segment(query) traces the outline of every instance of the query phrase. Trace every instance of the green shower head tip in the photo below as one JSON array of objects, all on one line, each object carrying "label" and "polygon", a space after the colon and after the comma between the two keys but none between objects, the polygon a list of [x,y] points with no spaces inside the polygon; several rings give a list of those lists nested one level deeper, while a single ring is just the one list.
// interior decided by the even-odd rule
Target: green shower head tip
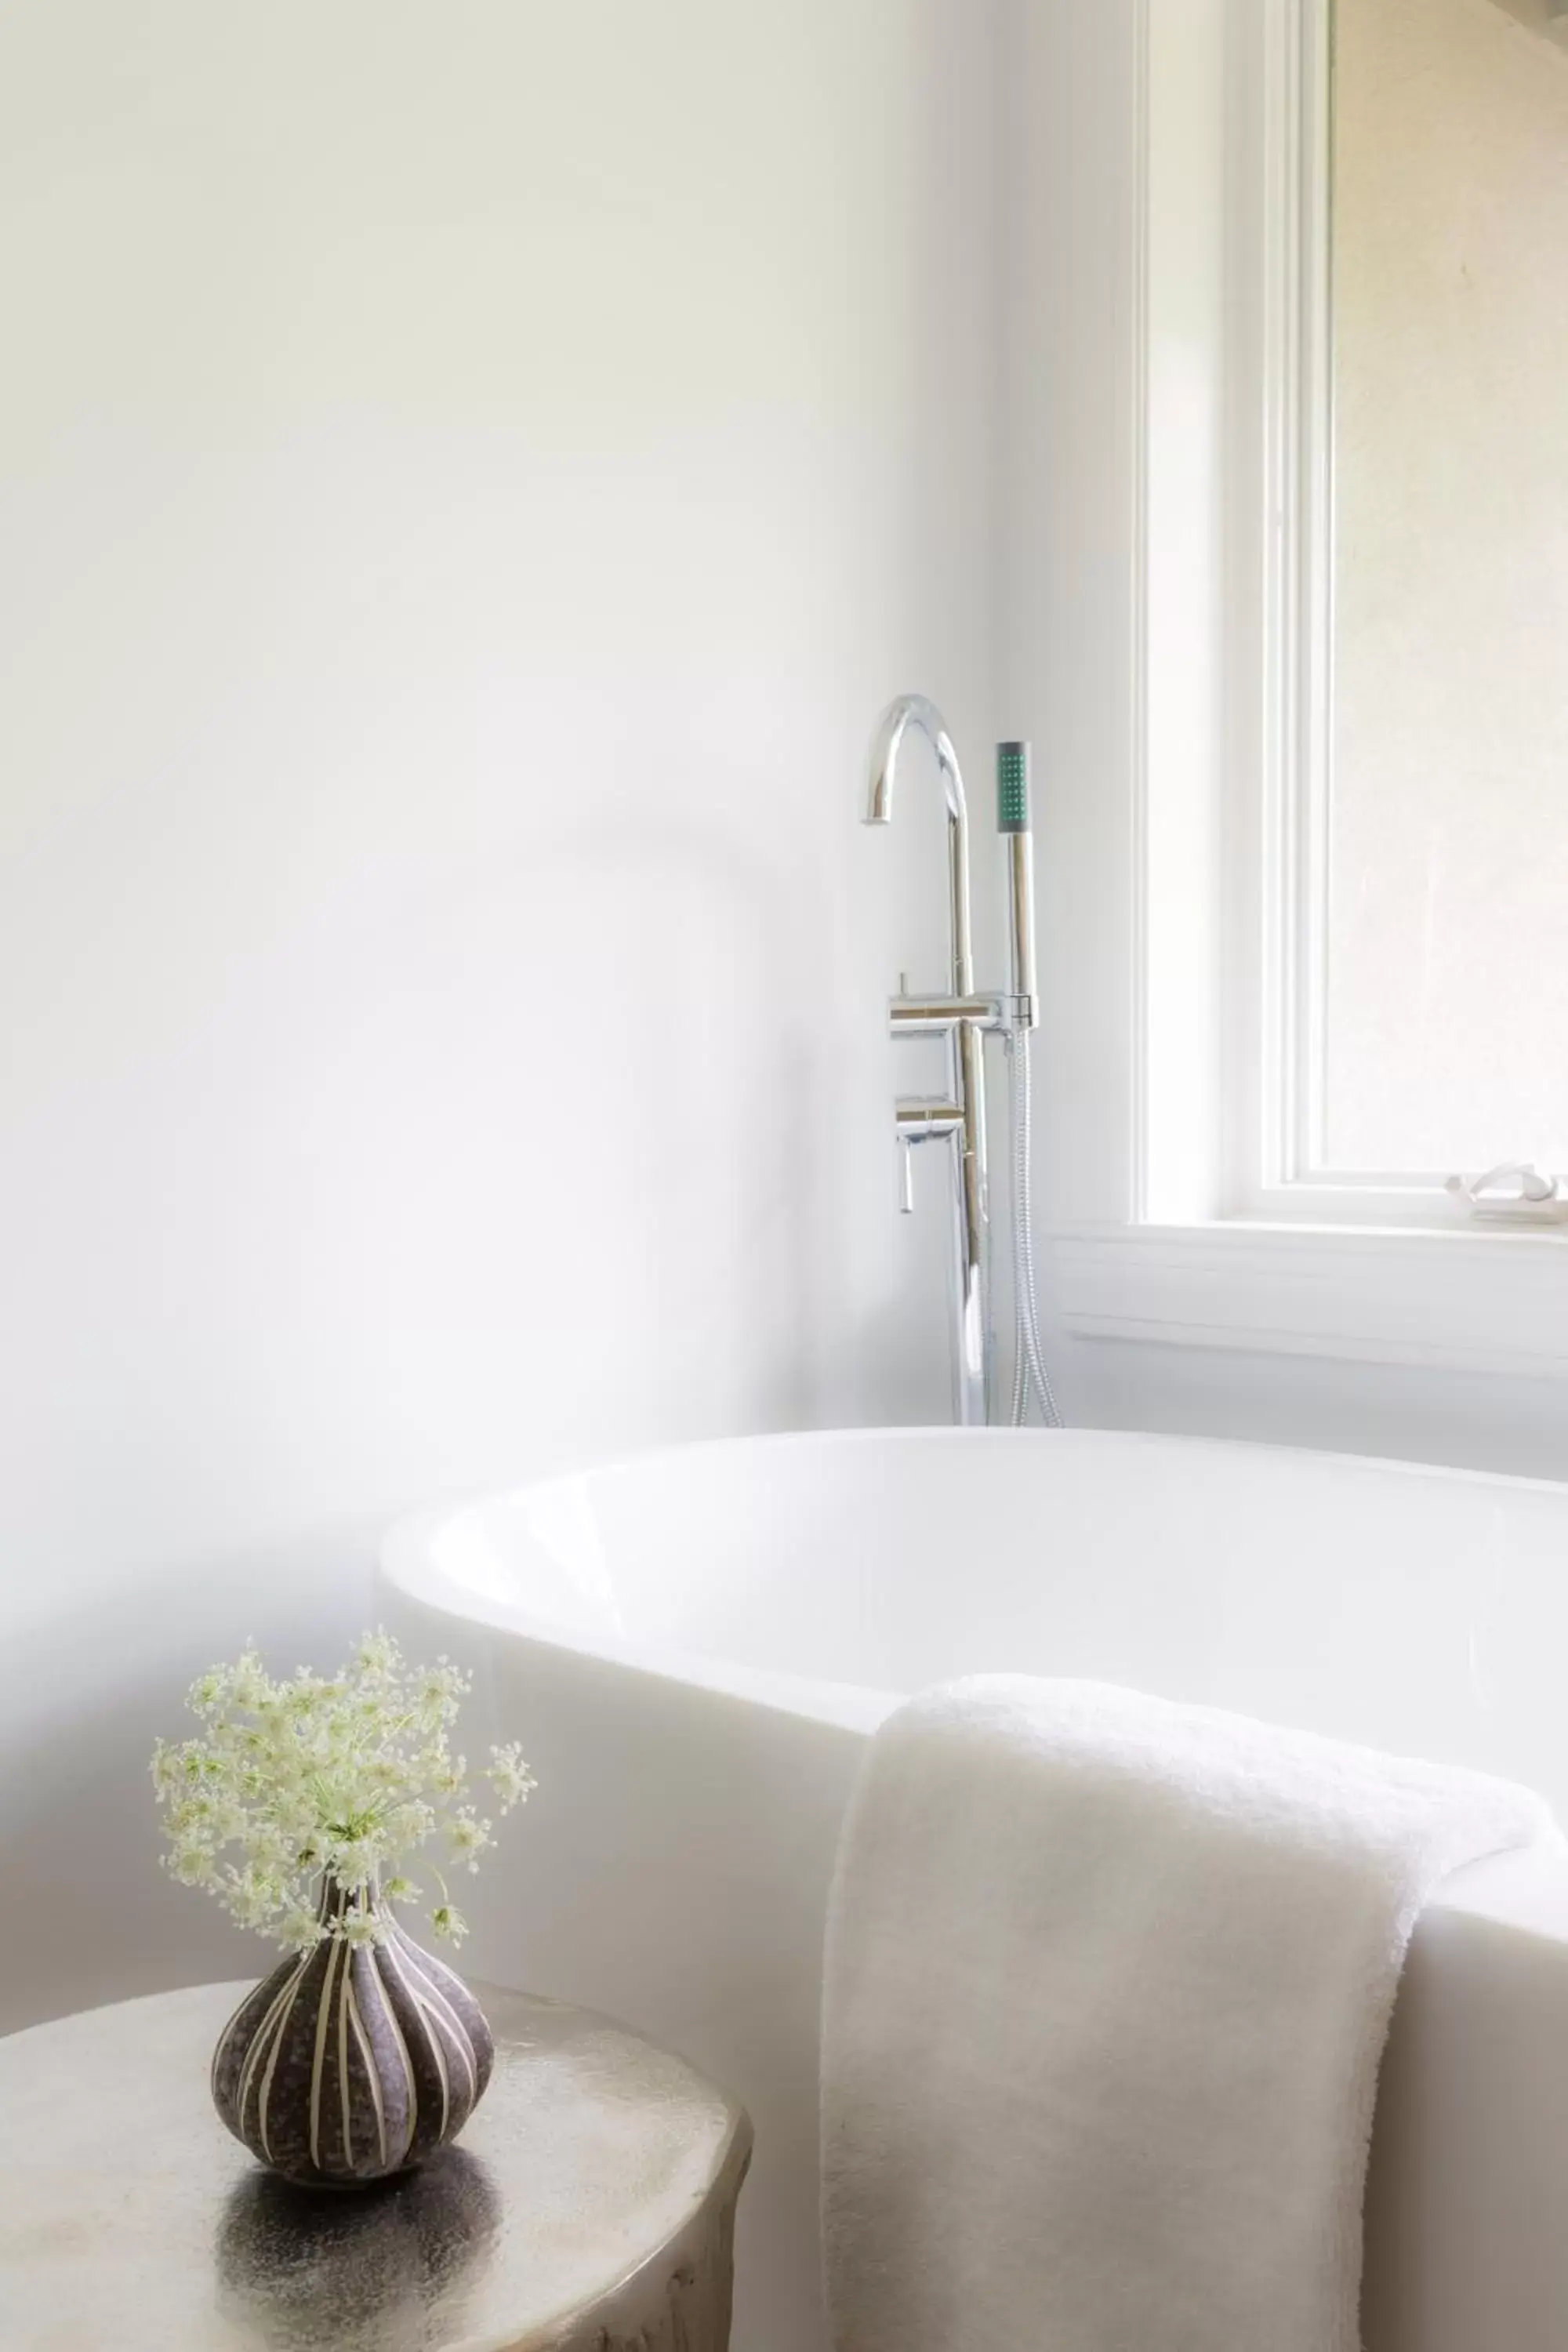
[{"label": "green shower head tip", "polygon": [[1004,835],[1030,831],[1030,750],[1027,741],[1004,741],[996,745],[997,811],[998,830]]}]

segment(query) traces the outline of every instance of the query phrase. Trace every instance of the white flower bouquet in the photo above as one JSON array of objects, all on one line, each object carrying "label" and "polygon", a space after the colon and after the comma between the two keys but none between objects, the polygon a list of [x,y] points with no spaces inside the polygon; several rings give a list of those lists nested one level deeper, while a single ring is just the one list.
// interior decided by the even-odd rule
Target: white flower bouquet
[{"label": "white flower bouquet", "polygon": [[[457,1945],[468,1930],[430,1847],[452,1867],[474,1870],[492,1840],[490,1821],[478,1814],[465,1758],[453,1752],[450,1735],[470,1679],[443,1656],[429,1669],[409,1665],[389,1634],[365,1635],[346,1665],[329,1678],[300,1669],[289,1680],[272,1680],[253,1648],[197,1678],[187,1702],[203,1727],[199,1737],[156,1746],[151,1767],[169,1844],[163,1865],[178,1882],[210,1891],[239,1924],[274,1937],[285,1949],[302,1953],[328,1937],[374,1944],[386,1935],[386,1905],[419,1902],[436,1936]],[[500,1814],[524,1801],[535,1784],[515,1744],[496,1747],[479,1774]],[[410,1870],[426,1871],[439,1895],[431,1902]]]}]

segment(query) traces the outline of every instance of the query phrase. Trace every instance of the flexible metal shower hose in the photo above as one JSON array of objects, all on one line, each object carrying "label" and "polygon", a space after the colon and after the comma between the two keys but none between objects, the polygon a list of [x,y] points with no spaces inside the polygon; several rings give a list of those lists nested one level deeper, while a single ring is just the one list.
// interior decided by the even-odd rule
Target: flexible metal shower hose
[{"label": "flexible metal shower hose", "polygon": [[1012,1151],[1011,1196],[1015,1326],[1014,1379],[1010,1419],[1013,1427],[1026,1425],[1033,1393],[1045,1426],[1060,1428],[1061,1420],[1046,1365],[1040,1339],[1030,1213],[1032,1147],[1031,1033],[1026,1029],[1013,1033],[1008,1038]]}]

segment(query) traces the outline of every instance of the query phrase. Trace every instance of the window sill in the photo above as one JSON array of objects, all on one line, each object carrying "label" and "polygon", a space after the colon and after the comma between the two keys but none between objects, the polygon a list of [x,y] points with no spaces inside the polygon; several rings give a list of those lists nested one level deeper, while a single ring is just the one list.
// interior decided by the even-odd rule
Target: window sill
[{"label": "window sill", "polygon": [[1052,1279],[1060,1319],[1069,1332],[1086,1339],[1190,1346],[1568,1379],[1568,1234],[1559,1231],[1433,1233],[1215,1223],[1211,1225],[1075,1227],[1052,1235]]}]

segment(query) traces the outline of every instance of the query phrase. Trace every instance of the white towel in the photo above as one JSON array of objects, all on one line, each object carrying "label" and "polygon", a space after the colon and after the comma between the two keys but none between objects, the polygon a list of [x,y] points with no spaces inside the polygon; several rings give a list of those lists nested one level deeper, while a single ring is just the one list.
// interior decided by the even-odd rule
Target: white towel
[{"label": "white towel", "polygon": [[1508,1784],[1098,1685],[986,1675],[948,1685],[900,1709],[873,1741],[844,1832],[828,1929],[823,2046],[824,2213],[829,2299],[839,2352],[1352,2352],[1358,2343],[1362,2202],[1376,2077],[1402,1962],[1416,1913],[1439,1878],[1466,1861],[1513,1844],[1561,1842],[1542,1801]]}]

